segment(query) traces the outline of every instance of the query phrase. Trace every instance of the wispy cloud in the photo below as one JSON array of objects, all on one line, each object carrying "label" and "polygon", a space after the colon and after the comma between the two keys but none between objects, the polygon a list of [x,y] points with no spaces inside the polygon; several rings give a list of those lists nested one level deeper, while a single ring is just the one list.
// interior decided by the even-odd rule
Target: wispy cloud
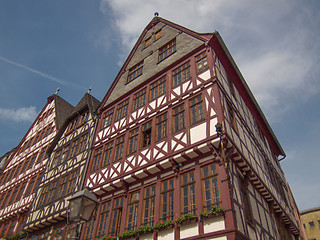
[{"label": "wispy cloud", "polygon": [[33,122],[37,115],[36,108],[35,106],[30,106],[32,107],[14,109],[10,109],[0,108],[0,119],[9,120],[17,122],[25,122],[23,121],[29,122]]},{"label": "wispy cloud", "polygon": [[61,80],[57,78],[47,74],[34,69],[24,65],[10,60],[1,56],[0,55],[0,60],[1,60],[8,63],[24,69],[28,71],[36,74],[53,81],[63,85],[67,85],[66,82]]}]

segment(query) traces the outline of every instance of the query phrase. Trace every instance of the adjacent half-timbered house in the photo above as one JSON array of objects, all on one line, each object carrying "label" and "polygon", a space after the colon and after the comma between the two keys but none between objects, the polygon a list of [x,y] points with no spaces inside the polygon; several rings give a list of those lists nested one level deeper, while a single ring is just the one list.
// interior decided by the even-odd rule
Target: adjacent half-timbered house
[{"label": "adjacent half-timbered house", "polygon": [[28,239],[69,239],[76,226],[68,223],[67,216],[68,198],[77,191],[81,190],[83,185],[86,168],[89,157],[91,145],[94,135],[95,125],[97,118],[97,109],[100,103],[94,97],[87,93],[79,102],[65,121],[54,139],[47,152],[50,156],[48,161],[46,170],[43,174],[36,192],[36,196],[27,218],[24,230],[29,233]]},{"label": "adjacent half-timbered house", "polygon": [[92,239],[119,235],[142,239],[244,239],[294,239],[299,235],[299,230],[288,196],[285,178],[278,161],[285,154],[220,36],[218,32],[212,33],[200,34],[156,16],[145,28],[99,107],[99,120],[92,148],[92,152],[85,185],[91,188],[101,202],[90,221],[83,226],[81,239]]},{"label": "adjacent half-timbered house", "polygon": [[73,108],[70,104],[55,94],[49,97],[46,104],[20,143],[6,163],[3,169],[0,186],[0,236],[11,236],[22,231],[24,224],[26,220],[26,216],[34,199],[38,182],[42,173],[44,172],[48,159],[45,153],[49,145],[52,141],[65,118]]}]

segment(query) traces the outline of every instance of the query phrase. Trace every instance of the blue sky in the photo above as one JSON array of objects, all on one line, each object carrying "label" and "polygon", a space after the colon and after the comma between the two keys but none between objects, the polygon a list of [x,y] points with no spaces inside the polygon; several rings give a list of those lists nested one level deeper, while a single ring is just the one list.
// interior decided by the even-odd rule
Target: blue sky
[{"label": "blue sky", "polygon": [[59,95],[75,106],[91,86],[91,94],[101,101],[137,39],[156,11],[164,18],[199,32],[210,32],[219,31],[234,59],[265,114],[287,155],[281,163],[300,210],[320,206],[320,188],[319,165],[317,150],[320,143],[320,109],[318,105],[320,101],[320,66],[320,1],[279,0],[275,1],[237,0],[142,0],[138,1],[124,0],[27,0],[0,0],[0,155],[4,154],[19,143],[46,102],[47,97],[60,88]]}]

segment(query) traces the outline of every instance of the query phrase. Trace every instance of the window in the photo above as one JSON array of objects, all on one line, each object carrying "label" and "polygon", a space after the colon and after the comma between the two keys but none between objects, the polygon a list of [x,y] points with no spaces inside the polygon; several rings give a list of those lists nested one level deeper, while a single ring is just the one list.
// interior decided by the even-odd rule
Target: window
[{"label": "window", "polygon": [[166,76],[165,76],[151,84],[150,91],[150,100],[152,100],[158,97],[166,92]]},{"label": "window", "polygon": [[314,227],[315,225],[313,221],[309,222],[310,227]]},{"label": "window", "polygon": [[32,168],[32,167],[36,161],[37,156],[38,152],[34,154],[33,154],[31,158],[30,157],[30,162],[28,168],[28,169]]},{"label": "window", "polygon": [[157,141],[158,141],[165,138],[167,135],[167,113],[166,113],[162,115],[158,117],[157,116],[156,137]]},{"label": "window", "polygon": [[203,108],[203,103],[201,95],[197,95],[199,96],[193,98],[190,100],[189,101],[190,106],[191,124],[194,124],[204,119]]},{"label": "window", "polygon": [[163,221],[169,220],[173,220],[173,209],[174,189],[174,180],[172,179],[170,179],[163,182],[162,181],[161,188],[161,210],[160,208],[161,213],[160,217],[161,217]]},{"label": "window", "polygon": [[124,101],[118,105],[116,120],[118,120],[126,116],[127,114],[129,100],[128,99]]},{"label": "window", "polygon": [[253,224],[252,210],[251,209],[249,197],[247,192],[247,188],[246,184],[245,184],[243,179],[241,179],[241,191],[243,204],[242,204],[244,211],[246,219],[249,224]]},{"label": "window", "polygon": [[152,124],[152,121],[151,121],[147,123],[142,126],[142,147],[145,147],[150,145],[151,143]]},{"label": "window", "polygon": [[124,135],[116,139],[115,152],[115,161],[117,161],[121,159],[122,159],[123,149],[125,136]]},{"label": "window", "polygon": [[190,72],[190,65],[188,61],[187,63],[186,63],[173,71],[173,87],[177,86],[189,79],[191,77]]},{"label": "window", "polygon": [[238,133],[238,131],[236,119],[233,109],[229,103],[227,103],[227,108],[229,116],[230,123],[235,132]]},{"label": "window", "polygon": [[49,184],[47,185],[46,186],[42,188],[42,191],[41,196],[38,203],[38,208],[39,208],[43,207],[46,203],[46,200],[48,195],[49,187],[50,187]]},{"label": "window", "polygon": [[99,167],[102,157],[102,152],[103,148],[101,146],[99,149],[95,150],[94,157],[93,159],[91,171],[95,171],[99,169]]},{"label": "window", "polygon": [[60,185],[58,189],[57,197],[58,199],[64,196],[65,188],[66,190],[68,180],[68,176],[66,176],[62,178],[61,181]]},{"label": "window", "polygon": [[218,176],[215,164],[211,164],[201,168],[202,186],[203,200],[204,202],[203,211],[210,211],[212,206],[220,207],[220,198],[218,182]]},{"label": "window", "polygon": [[138,227],[137,226],[138,210],[140,197],[140,192],[135,192],[131,194],[130,194],[128,207],[127,224],[127,230],[134,230]]},{"label": "window", "polygon": [[44,158],[46,151],[46,147],[45,147],[41,149],[39,156],[36,163],[37,164],[41,162],[42,162],[42,161]]},{"label": "window", "polygon": [[51,182],[48,192],[47,203],[48,203],[52,202],[55,198],[54,199],[55,195],[55,192],[57,184],[57,181],[56,181],[52,183]]},{"label": "window", "polygon": [[199,73],[208,68],[207,60],[207,56],[205,52],[202,53],[195,57],[196,69],[197,73]]},{"label": "window", "polygon": [[181,105],[173,109],[173,132],[175,133],[179,131],[184,129],[185,127],[185,123],[184,108],[184,104]]},{"label": "window", "polygon": [[61,163],[63,163],[68,157],[70,146],[71,145],[68,145],[64,147],[62,152],[61,159]]},{"label": "window", "polygon": [[151,185],[153,186],[147,187],[144,190],[144,197],[143,216],[143,225],[151,225],[151,227],[154,223],[154,218],[155,200],[155,185]]},{"label": "window", "polygon": [[181,191],[181,199],[182,203],[181,205],[182,209],[181,210],[183,214],[191,213],[194,214],[196,213],[195,193],[195,183],[194,172],[192,171],[187,173],[186,173],[181,176],[181,184],[182,182]]},{"label": "window", "polygon": [[78,140],[73,141],[71,148],[70,154],[70,158],[71,158],[77,155],[79,145],[80,139],[76,139]]},{"label": "window", "polygon": [[152,42],[152,38],[150,36],[149,38],[145,40],[145,48],[149,46],[149,44],[150,46]]},{"label": "window", "polygon": [[61,148],[60,150],[55,152],[54,159],[52,163],[51,169],[52,168],[53,168],[57,166],[59,164],[62,152]]},{"label": "window", "polygon": [[146,88],[143,89],[134,95],[133,102],[133,110],[135,110],[145,105],[146,93]]},{"label": "window", "polygon": [[159,39],[162,35],[162,29],[161,29],[155,33],[155,41]]},{"label": "window", "polygon": [[103,157],[102,167],[104,167],[110,164],[110,161],[112,157],[113,141],[108,143],[107,143],[105,147],[104,158]]},{"label": "window", "polygon": [[113,108],[109,110],[105,113],[104,113],[103,117],[103,121],[102,128],[104,128],[111,125],[113,117],[114,110]]},{"label": "window", "polygon": [[86,134],[82,136],[81,135],[80,140],[79,153],[83,152],[86,148],[86,143],[88,138],[88,134]]},{"label": "window", "polygon": [[28,196],[32,191],[33,190],[34,192],[33,187],[35,183],[36,177],[33,177],[30,181],[30,182],[27,189],[25,196]]},{"label": "window", "polygon": [[88,222],[85,225],[85,234],[84,238],[85,240],[89,240],[94,239],[94,233],[93,235],[95,225],[96,217],[96,211],[94,211]]},{"label": "window", "polygon": [[141,61],[141,62],[129,69],[128,79],[128,83],[129,82],[133,80],[141,75],[142,75],[143,69],[143,61]]},{"label": "window", "polygon": [[129,137],[128,150],[128,154],[132,154],[132,153],[136,152],[137,148],[138,141],[138,137],[139,129],[137,128],[129,132]]},{"label": "window", "polygon": [[75,184],[77,179],[78,171],[75,171],[71,173],[70,172],[69,179],[67,186],[67,191],[65,195],[67,195],[71,193],[75,187]]},{"label": "window", "polygon": [[168,43],[163,46],[159,49],[159,53],[158,60],[159,62],[166,58],[175,52],[176,52],[176,39],[171,40],[169,43]]},{"label": "window", "polygon": [[118,198],[114,200],[112,213],[111,218],[110,228],[109,235],[112,236],[118,236],[120,229],[121,218],[122,214],[123,198],[122,196],[122,198]]},{"label": "window", "polygon": [[104,237],[106,235],[107,227],[107,220],[109,215],[110,207],[110,202],[106,202],[101,205],[101,211],[100,213],[98,227],[96,236],[97,238]]}]

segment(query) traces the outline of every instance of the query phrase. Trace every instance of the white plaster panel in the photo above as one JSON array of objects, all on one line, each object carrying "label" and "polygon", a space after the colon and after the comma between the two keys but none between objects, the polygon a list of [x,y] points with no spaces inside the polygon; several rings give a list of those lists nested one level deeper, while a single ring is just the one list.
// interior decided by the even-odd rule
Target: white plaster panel
[{"label": "white plaster panel", "polygon": [[207,126],[206,122],[203,123],[194,127],[190,129],[190,134],[191,144],[195,143],[206,138],[206,126]]},{"label": "white plaster panel", "polygon": [[139,235],[139,240],[153,240],[154,239],[153,236],[154,236],[153,233],[147,233],[149,234],[144,234],[140,236]]},{"label": "white plaster panel", "polygon": [[235,212],[236,216],[237,225],[238,229],[241,233],[245,234],[243,223],[243,221],[241,211],[239,207],[237,206],[239,205],[234,205]]},{"label": "white plaster panel", "polygon": [[185,238],[197,235],[199,234],[198,231],[198,223],[196,222],[194,223],[190,223],[184,224],[180,226],[180,238]]},{"label": "white plaster panel", "polygon": [[159,231],[158,236],[158,240],[174,240],[174,229],[169,229],[165,230]]},{"label": "white plaster panel", "polygon": [[210,74],[210,70],[208,70],[198,76],[200,77],[200,78],[204,80],[208,80],[211,76]]},{"label": "white plaster panel", "polygon": [[213,118],[215,119],[211,119],[210,122],[210,136],[212,136],[216,134],[216,131],[215,126],[217,123],[217,118]]},{"label": "white plaster panel", "polygon": [[206,219],[205,218],[203,226],[204,228],[204,234],[217,231],[226,229],[225,228],[225,224],[224,217],[223,216],[219,217],[215,217]]}]

